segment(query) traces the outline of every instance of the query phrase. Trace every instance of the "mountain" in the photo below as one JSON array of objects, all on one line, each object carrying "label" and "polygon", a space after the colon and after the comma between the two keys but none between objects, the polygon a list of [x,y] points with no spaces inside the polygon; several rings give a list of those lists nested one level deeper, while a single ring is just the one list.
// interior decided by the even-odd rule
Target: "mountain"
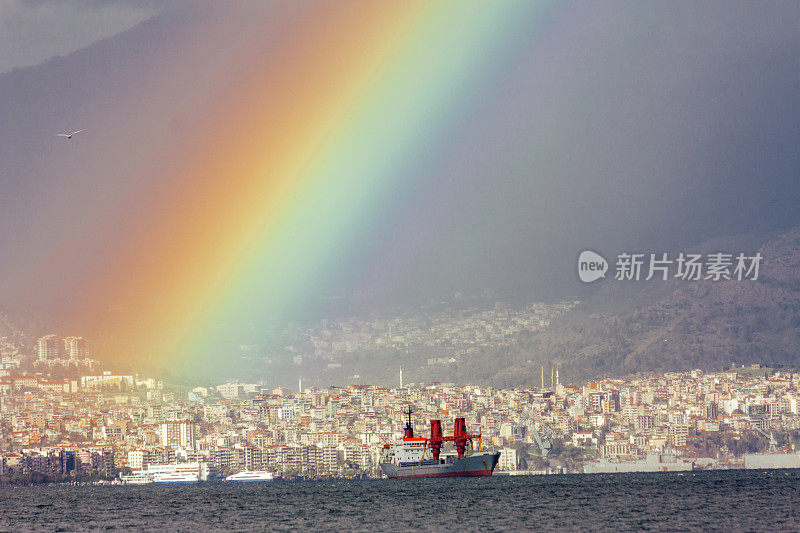
[{"label": "mountain", "polygon": [[[536,385],[540,378],[540,365],[550,362],[560,362],[562,381],[579,382],[587,379],[647,372],[679,371],[694,368],[709,370],[729,368],[732,364],[766,363],[800,367],[800,227],[767,240],[758,249],[764,258],[757,280],[729,281],[622,281],[606,280],[597,294],[554,323],[550,329],[530,335],[506,356],[508,366],[485,378],[498,385]],[[759,238],[750,236],[720,240],[704,244],[691,251],[702,252],[731,251],[753,253],[752,244]]]},{"label": "mountain", "polygon": [[401,365],[406,383],[434,381],[520,387],[539,385],[543,365],[548,385],[553,362],[559,364],[561,382],[578,383],[604,377],[620,377],[636,373],[682,371],[689,369],[718,370],[751,363],[800,367],[800,226],[782,234],[734,236],[712,240],[682,252],[709,254],[718,252],[754,254],[759,251],[763,257],[757,279],[723,281],[670,279],[665,281],[615,281],[611,271],[593,294],[570,311],[552,320],[550,328],[519,335],[507,345],[483,347],[472,353],[459,355],[448,364],[429,365],[425,359],[442,355],[419,349],[377,351],[340,359],[341,368],[316,373],[303,367],[303,379],[316,385],[348,383],[355,372],[359,374],[359,382],[396,385]]},{"label": "mountain", "polygon": [[[519,335],[506,345],[482,347],[471,353],[458,355],[448,364],[429,365],[426,358],[442,356],[437,350],[417,348],[398,350],[376,350],[340,357],[335,369],[304,364],[301,375],[308,387],[352,382],[397,385],[401,366],[406,383],[432,382],[475,383],[494,386],[539,386],[544,365],[548,385],[553,362],[559,364],[561,382],[578,383],[604,377],[619,377],[642,372],[684,371],[688,369],[719,370],[742,364],[756,363],[800,367],[800,226],[782,234],[733,236],[713,240],[683,251],[688,253],[745,252],[748,256],[760,252],[763,258],[757,280],[727,281],[686,281],[675,279],[664,281],[615,281],[612,270],[591,295],[570,311],[552,320],[550,328]],[[253,372],[272,382],[292,385],[301,371],[300,367],[282,366],[277,378],[275,367],[262,375],[254,367]]]},{"label": "mountain", "polygon": [[[343,360],[341,368],[334,370],[303,368],[303,377],[310,385],[346,384],[355,371],[360,374],[359,382],[395,385],[399,366],[403,367],[407,383],[437,381],[505,386],[536,386],[540,384],[542,365],[546,370],[548,383],[551,363],[559,363],[561,382],[579,383],[601,377],[618,377],[641,372],[683,371],[688,369],[719,370],[734,365],[755,363],[800,367],[800,226],[777,236],[749,235],[714,240],[685,251],[699,253],[730,252],[761,253],[763,260],[757,280],[703,281],[615,281],[611,275],[597,289],[596,293],[562,316],[555,318],[547,329],[522,335],[508,346],[486,348],[460,358],[453,364],[429,366],[425,358],[436,355],[422,351],[375,351]],[[283,368],[293,381],[299,369]],[[12,320],[3,313],[0,328]],[[283,385],[285,380],[263,375]]]}]

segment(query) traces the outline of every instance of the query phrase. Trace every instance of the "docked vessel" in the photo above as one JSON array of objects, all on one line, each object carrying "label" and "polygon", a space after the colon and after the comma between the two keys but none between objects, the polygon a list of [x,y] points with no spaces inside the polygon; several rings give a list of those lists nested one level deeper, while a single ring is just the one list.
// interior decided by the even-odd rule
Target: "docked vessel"
[{"label": "docked vessel", "polygon": [[[384,444],[380,465],[381,470],[388,478],[423,478],[491,476],[500,456],[500,452],[481,452],[481,434],[467,434],[464,418],[455,418],[453,436],[442,436],[441,420],[431,420],[431,433],[429,438],[415,438],[411,421],[411,409],[405,412],[408,417],[403,439],[394,444]],[[440,450],[445,442],[453,442],[457,455],[443,455]],[[473,445],[477,441],[477,452]]]},{"label": "docked vessel", "polygon": [[121,476],[120,479],[123,484],[145,484],[152,483],[153,479],[152,475],[148,472],[144,470],[138,470],[133,472],[130,474]]},{"label": "docked vessel", "polygon": [[126,484],[167,483],[192,483],[206,480],[208,476],[208,468],[207,464],[199,462],[191,462],[189,463],[180,463],[159,465],[151,464],[146,469],[133,471],[130,475],[121,476],[121,481]]},{"label": "docked vessel", "polygon": [[195,483],[200,481],[199,476],[196,474],[191,473],[169,472],[154,474],[152,480],[156,483]]},{"label": "docked vessel", "polygon": [[744,455],[744,465],[745,469],[791,469],[800,468],[800,453],[762,453],[758,454],[748,454]]},{"label": "docked vessel", "polygon": [[272,481],[274,478],[273,474],[267,471],[253,471],[245,470],[226,477],[226,481],[233,482],[249,482],[268,481]]},{"label": "docked vessel", "polygon": [[617,462],[606,459],[601,459],[600,461],[587,463],[584,466],[584,473],[590,474],[599,473],[645,472],[659,472],[690,471],[694,469],[694,462],[677,458],[673,453],[666,453],[660,454],[650,453],[644,460],[634,461],[623,461]]}]

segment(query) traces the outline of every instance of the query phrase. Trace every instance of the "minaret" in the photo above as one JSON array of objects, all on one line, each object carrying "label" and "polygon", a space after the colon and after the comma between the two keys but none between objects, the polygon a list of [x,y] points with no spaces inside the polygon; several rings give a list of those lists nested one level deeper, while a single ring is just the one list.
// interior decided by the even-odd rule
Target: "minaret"
[{"label": "minaret", "polygon": [[399,375],[400,379],[400,389],[403,389],[403,374],[402,367],[400,367],[400,371]]},{"label": "minaret", "polygon": [[559,384],[559,365],[557,364],[555,368],[555,382],[557,388]]},{"label": "minaret", "polygon": [[554,388],[555,384],[554,375],[554,367],[551,363],[551,382],[550,384],[551,388]]},{"label": "minaret", "polygon": [[542,365],[541,368],[541,388],[544,389],[545,385],[544,365]]},{"label": "minaret", "polygon": [[298,384],[298,394],[301,394],[302,392],[302,377],[299,377]]}]

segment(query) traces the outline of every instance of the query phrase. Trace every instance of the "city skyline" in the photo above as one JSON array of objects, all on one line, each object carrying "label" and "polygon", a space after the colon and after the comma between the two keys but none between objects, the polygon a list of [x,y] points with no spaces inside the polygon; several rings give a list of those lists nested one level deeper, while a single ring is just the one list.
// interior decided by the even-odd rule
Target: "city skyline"
[{"label": "city skyline", "polygon": [[[213,477],[242,471],[267,470],[279,475],[305,474],[343,476],[362,475],[379,476],[378,463],[385,444],[404,434],[408,405],[417,436],[424,437],[428,420],[464,417],[468,426],[482,432],[484,449],[501,451],[500,472],[551,474],[624,467],[636,464],[646,472],[654,465],[634,460],[658,456],[679,458],[657,463],[681,470],[750,468],[762,461],[784,459],[785,467],[797,468],[795,446],[800,444],[800,374],[792,371],[776,371],[755,365],[718,372],[687,371],[627,378],[611,378],[575,386],[554,382],[549,386],[510,389],[441,383],[421,384],[395,388],[370,385],[315,387],[295,391],[243,382],[173,389],[160,379],[110,374],[82,376],[78,381],[19,375],[0,376],[3,420],[11,420],[11,430],[0,442],[0,479],[30,475],[64,476],[93,475],[112,479],[135,470],[155,472],[173,463]],[[758,451],[770,451],[773,455],[759,456]]]}]

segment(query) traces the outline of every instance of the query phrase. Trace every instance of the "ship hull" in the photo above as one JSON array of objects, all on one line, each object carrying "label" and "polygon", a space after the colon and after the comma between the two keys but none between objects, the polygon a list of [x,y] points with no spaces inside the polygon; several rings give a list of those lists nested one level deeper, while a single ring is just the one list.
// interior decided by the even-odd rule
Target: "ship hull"
[{"label": "ship hull", "polygon": [[406,464],[396,465],[392,463],[380,463],[381,470],[388,478],[395,479],[420,478],[467,477],[478,477],[491,476],[500,456],[499,452],[483,453],[468,456],[461,459],[444,460],[444,462],[431,460],[424,460]]},{"label": "ship hull", "polygon": [[800,454],[795,453],[787,454],[746,454],[744,457],[744,464],[746,469],[769,469],[792,468],[800,468]]}]

